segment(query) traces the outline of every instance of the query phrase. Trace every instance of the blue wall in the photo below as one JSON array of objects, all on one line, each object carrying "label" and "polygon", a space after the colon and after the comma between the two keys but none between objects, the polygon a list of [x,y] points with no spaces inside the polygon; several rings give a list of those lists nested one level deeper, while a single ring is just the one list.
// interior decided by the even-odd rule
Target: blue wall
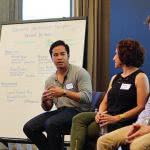
[{"label": "blue wall", "polygon": [[150,0],[111,0],[111,8],[110,15],[111,13],[110,20],[110,77],[118,72],[114,67],[113,57],[115,52],[115,48],[118,41],[125,38],[133,38],[140,41],[141,44],[145,47],[146,51],[145,62],[142,68],[142,70],[146,72],[150,80],[150,30],[148,30],[148,28],[144,23],[147,16],[150,15]]}]

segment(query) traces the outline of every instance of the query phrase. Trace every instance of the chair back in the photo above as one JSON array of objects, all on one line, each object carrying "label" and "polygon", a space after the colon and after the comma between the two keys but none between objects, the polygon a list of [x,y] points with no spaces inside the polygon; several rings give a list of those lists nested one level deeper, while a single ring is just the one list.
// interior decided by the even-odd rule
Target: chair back
[{"label": "chair back", "polygon": [[105,92],[99,92],[93,91],[92,94],[92,111],[95,111],[95,109],[98,109],[100,104],[102,101],[105,94]]}]

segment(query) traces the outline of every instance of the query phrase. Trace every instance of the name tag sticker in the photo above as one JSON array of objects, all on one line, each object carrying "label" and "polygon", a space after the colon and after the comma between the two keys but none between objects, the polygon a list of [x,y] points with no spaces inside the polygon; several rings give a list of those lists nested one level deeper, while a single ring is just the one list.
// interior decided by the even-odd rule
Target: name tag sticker
[{"label": "name tag sticker", "polygon": [[72,89],[73,89],[73,84],[71,83],[67,84],[66,85],[66,89],[69,89],[67,90]]},{"label": "name tag sticker", "polygon": [[125,84],[123,82],[120,88],[120,89],[125,90],[129,90],[131,86],[131,84]]}]

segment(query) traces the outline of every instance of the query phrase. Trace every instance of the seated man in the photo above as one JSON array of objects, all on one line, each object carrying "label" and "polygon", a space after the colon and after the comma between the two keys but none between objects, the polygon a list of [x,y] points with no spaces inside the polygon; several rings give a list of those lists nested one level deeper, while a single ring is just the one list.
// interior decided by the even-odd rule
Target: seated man
[{"label": "seated man", "polygon": [[130,150],[150,150],[150,96],[148,100],[148,101],[145,107],[145,111],[144,109],[140,114],[136,123],[130,126],[124,127],[109,133],[99,138],[97,142],[97,150],[114,150],[120,146],[121,145],[129,144],[130,142]]},{"label": "seated man", "polygon": [[[69,63],[69,59],[70,53],[69,46],[63,41],[60,40],[53,43],[50,48],[49,52],[53,62],[56,67],[56,72],[49,77],[46,81],[45,85],[45,89],[42,95],[41,105],[45,112],[33,118],[25,124],[23,130],[27,137],[37,146],[39,150],[61,150],[61,135],[63,131],[70,130],[73,117],[77,114],[81,112],[88,111],[91,109],[91,104],[92,90],[91,79],[89,73],[84,69]],[[53,111],[50,111],[54,103],[57,109]],[[42,133],[45,131],[46,132],[46,136]]]}]

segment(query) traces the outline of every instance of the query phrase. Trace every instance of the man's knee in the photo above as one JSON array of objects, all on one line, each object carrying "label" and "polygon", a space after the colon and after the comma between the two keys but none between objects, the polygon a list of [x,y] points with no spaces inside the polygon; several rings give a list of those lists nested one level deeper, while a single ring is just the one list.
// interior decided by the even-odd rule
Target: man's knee
[{"label": "man's knee", "polygon": [[106,141],[107,141],[105,137],[101,136],[103,137],[99,137],[97,141],[97,150],[100,150],[101,148],[101,150],[107,147],[108,145]]},{"label": "man's knee", "polygon": [[105,134],[107,135],[104,135],[98,138],[97,143],[97,150],[102,150],[115,149],[119,147],[119,145],[120,141],[118,144],[118,140],[110,134]]},{"label": "man's knee", "polygon": [[51,121],[53,120],[48,120],[44,123],[44,127],[47,134],[52,135],[53,134],[60,133],[63,127],[62,126],[59,121],[58,123],[57,120],[53,121],[55,120]]},{"label": "man's knee", "polygon": [[27,122],[23,127],[23,131],[27,136],[30,132],[31,134],[31,130],[32,131],[29,123]]},{"label": "man's knee", "polygon": [[102,143],[103,140],[100,136],[97,141],[97,148],[101,146],[99,145],[102,145],[103,141]]}]

